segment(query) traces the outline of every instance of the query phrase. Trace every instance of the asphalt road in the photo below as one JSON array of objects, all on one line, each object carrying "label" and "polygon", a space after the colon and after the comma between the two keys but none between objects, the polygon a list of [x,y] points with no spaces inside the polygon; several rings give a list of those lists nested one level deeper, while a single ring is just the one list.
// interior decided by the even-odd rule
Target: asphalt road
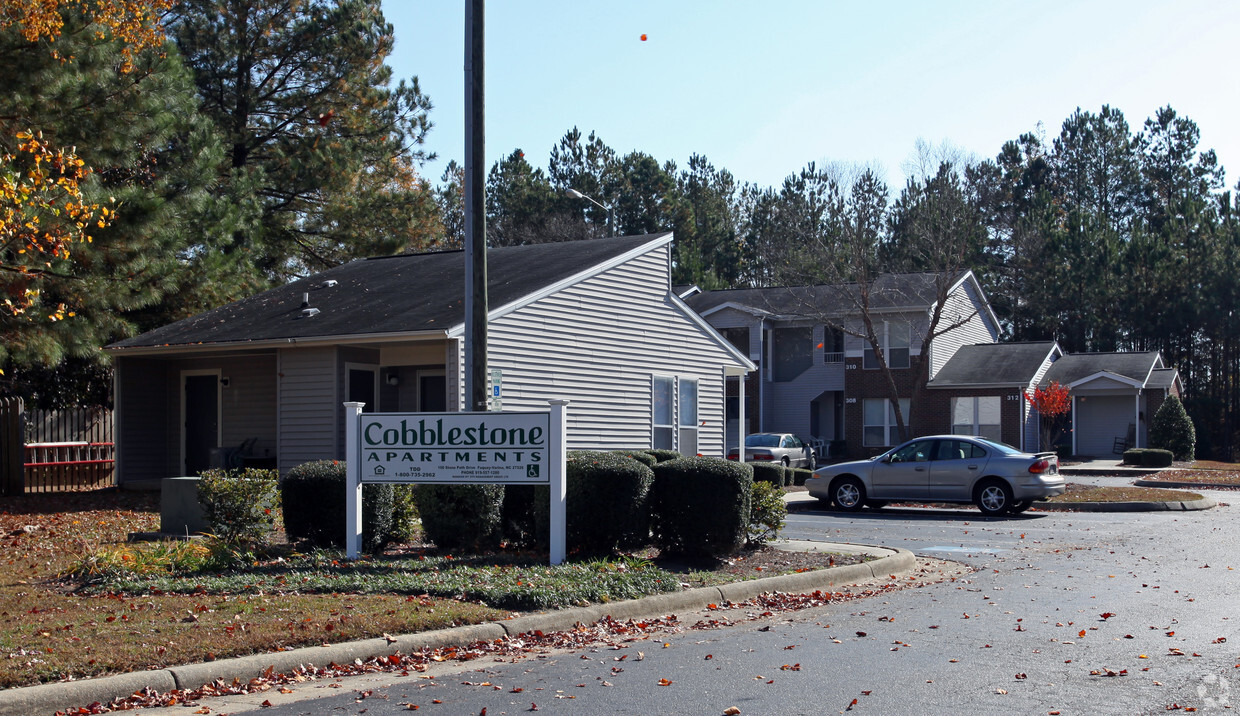
[{"label": "asphalt road", "polygon": [[[1161,714],[1194,707],[1198,713],[1221,712],[1240,699],[1240,635],[1240,557],[1234,507],[1224,505],[1207,511],[1144,513],[1029,513],[1011,518],[984,519],[974,510],[887,510],[848,515],[813,510],[790,515],[785,537],[906,547],[919,555],[962,562],[975,570],[955,579],[830,606],[743,621],[731,627],[684,632],[609,648],[537,655],[520,661],[439,665],[427,674],[369,676],[301,686],[292,693],[260,695],[274,705],[260,708],[255,701],[203,701],[210,713],[317,714],[390,714],[416,711],[427,714],[519,714],[533,711],[568,714],[722,714],[731,706],[743,714],[910,713]],[[1213,492],[1220,504],[1240,497],[1237,493]],[[198,712],[179,706],[168,713]],[[701,615],[680,615],[687,624]]]}]

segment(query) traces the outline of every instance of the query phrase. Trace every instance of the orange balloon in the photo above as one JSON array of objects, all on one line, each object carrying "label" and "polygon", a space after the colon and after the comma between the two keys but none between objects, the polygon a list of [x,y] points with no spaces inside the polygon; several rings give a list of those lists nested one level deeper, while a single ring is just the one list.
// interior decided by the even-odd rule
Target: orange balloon
[{"label": "orange balloon", "polygon": [[642,34],[640,37],[641,41],[647,41],[647,34]]}]

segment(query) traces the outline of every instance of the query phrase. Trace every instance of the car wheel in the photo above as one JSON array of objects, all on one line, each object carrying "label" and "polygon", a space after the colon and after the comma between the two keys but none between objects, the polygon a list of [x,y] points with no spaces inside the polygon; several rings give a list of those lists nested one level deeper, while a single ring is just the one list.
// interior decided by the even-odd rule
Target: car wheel
[{"label": "car wheel", "polygon": [[784,468],[788,468],[790,465],[790,461],[789,459],[786,455],[785,457],[781,458],[781,463]]},{"label": "car wheel", "polygon": [[856,478],[852,477],[845,477],[837,480],[832,486],[831,490],[832,500],[837,508],[846,511],[856,511],[861,509],[866,502],[864,485]]},{"label": "car wheel", "polygon": [[1021,513],[1026,511],[1033,505],[1034,501],[1032,500],[1022,500],[1014,503],[1010,509],[1011,513]]},{"label": "car wheel", "polygon": [[980,484],[977,490],[975,501],[981,512],[987,516],[997,516],[1009,511],[1014,503],[1012,492],[1007,483],[1000,480],[989,480]]},{"label": "car wheel", "polygon": [[877,510],[886,507],[888,503],[886,501],[866,500],[866,506],[872,509]]}]

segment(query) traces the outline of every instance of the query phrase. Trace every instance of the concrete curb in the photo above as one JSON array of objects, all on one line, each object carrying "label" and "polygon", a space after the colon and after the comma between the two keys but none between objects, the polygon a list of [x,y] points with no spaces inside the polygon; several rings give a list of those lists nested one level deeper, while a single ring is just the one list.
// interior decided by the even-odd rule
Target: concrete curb
[{"label": "concrete curb", "polygon": [[1206,496],[1199,500],[1187,501],[1147,502],[1140,501],[1128,502],[1090,502],[1068,503],[1039,503],[1035,505],[1035,509],[1047,511],[1117,512],[1193,511],[1208,509],[1218,506],[1216,501]]},{"label": "concrete curb", "polygon": [[702,588],[604,604],[532,614],[508,620],[399,636],[390,641],[382,638],[289,650],[77,681],[44,684],[0,691],[0,716],[24,716],[85,707],[96,702],[105,703],[147,688],[160,692],[199,687],[219,679],[230,683],[235,679],[243,682],[261,676],[268,668],[275,672],[288,672],[300,666],[339,664],[381,656],[503,638],[535,631],[551,632],[571,628],[579,623],[593,623],[607,616],[617,619],[650,618],[702,609],[715,602],[742,601],[766,592],[810,592],[849,582],[894,575],[914,568],[916,558],[909,550],[873,546],[802,542],[775,545],[790,550],[821,549],[827,551],[850,551],[882,556],[869,562]]}]

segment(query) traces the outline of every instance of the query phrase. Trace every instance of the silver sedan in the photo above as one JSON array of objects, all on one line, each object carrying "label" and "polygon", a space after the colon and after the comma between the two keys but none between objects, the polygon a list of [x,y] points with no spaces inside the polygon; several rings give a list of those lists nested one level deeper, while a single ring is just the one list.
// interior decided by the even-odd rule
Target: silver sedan
[{"label": "silver sedan", "polygon": [[939,435],[917,438],[870,459],[837,464],[819,469],[805,484],[811,496],[845,510],[857,510],[866,505],[877,508],[891,501],[905,501],[976,504],[983,514],[990,515],[1024,511],[1036,502],[1065,492],[1065,482],[1058,470],[1058,459],[1055,453],[1028,453],[1003,443],[975,436]]},{"label": "silver sedan", "polygon": [[[756,433],[745,436],[745,462],[757,461],[779,463],[786,467],[814,469],[816,460],[813,448],[792,433]],[[738,451],[734,448],[729,452],[728,459],[738,460]]]}]

